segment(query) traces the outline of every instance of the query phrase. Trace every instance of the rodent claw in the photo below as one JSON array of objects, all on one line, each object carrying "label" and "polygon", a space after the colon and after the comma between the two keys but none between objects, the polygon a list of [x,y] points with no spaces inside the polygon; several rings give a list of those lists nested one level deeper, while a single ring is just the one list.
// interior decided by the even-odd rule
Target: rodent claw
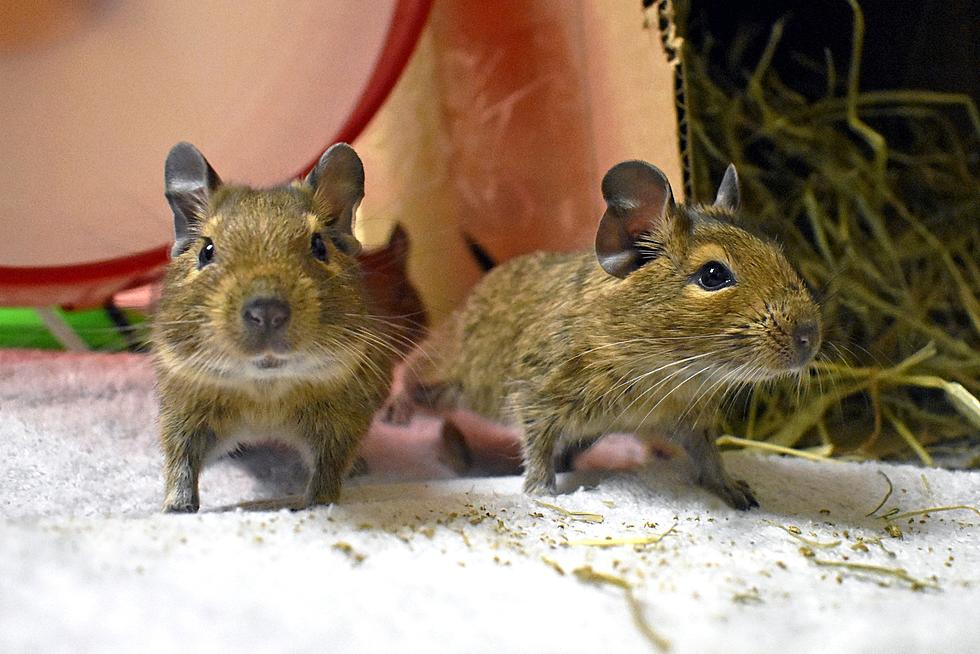
[{"label": "rodent claw", "polygon": [[748,484],[742,480],[733,480],[732,484],[725,488],[722,497],[729,505],[738,510],[746,511],[759,506],[758,502],[755,498]]},{"label": "rodent claw", "polygon": [[526,480],[523,489],[525,494],[538,496],[545,495],[558,495],[557,484],[555,481],[548,482],[544,481],[530,481]]},{"label": "rodent claw", "polygon": [[168,505],[164,506],[163,511],[165,513],[177,514],[182,513],[196,513],[199,509],[199,505],[195,504],[175,504],[173,505]]},{"label": "rodent claw", "polygon": [[381,418],[384,423],[395,425],[406,425],[410,423],[415,411],[414,403],[409,398],[401,394],[390,399],[383,407],[381,411]]}]

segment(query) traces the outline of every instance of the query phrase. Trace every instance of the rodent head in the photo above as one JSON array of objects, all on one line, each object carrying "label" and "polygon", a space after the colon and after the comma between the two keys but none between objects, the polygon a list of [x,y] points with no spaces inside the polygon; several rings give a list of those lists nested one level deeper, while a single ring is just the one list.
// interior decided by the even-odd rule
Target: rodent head
[{"label": "rodent head", "polygon": [[658,168],[641,161],[626,161],[612,168],[603,179],[602,190],[607,206],[596,235],[596,254],[602,269],[619,280],[610,295],[613,330],[624,343],[634,339],[636,351],[656,351],[657,359],[686,360],[686,373],[707,372],[707,376],[734,382],[758,381],[800,372],[813,359],[821,343],[820,309],[776,243],[753,234],[739,225],[740,184],[734,167],[729,165],[713,205],[692,207],[674,204],[668,180]]},{"label": "rodent head", "polygon": [[347,144],[337,144],[327,150],[305,180],[267,190],[224,184],[199,151],[189,143],[179,143],[169,153],[165,168],[166,196],[173,210],[176,241],[162,291],[156,327],[158,356],[165,365],[192,375],[232,384],[251,379],[326,378],[348,366],[357,355],[356,316],[363,313],[363,291],[355,257],[360,247],[352,232],[354,213],[363,196],[364,172],[359,156]]}]

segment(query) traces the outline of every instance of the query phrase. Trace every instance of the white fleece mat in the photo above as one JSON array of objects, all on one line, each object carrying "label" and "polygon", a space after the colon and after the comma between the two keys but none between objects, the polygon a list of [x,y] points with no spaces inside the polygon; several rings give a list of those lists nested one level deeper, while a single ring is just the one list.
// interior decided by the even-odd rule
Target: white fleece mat
[{"label": "white fleece mat", "polygon": [[[152,374],[144,357],[124,355],[77,355],[0,352],[0,652],[193,652],[202,651],[367,652],[656,652],[647,627],[673,652],[980,652],[980,514],[961,509],[899,519],[889,535],[886,520],[869,516],[892,482],[895,491],[876,515],[936,506],[980,503],[980,474],[874,464],[824,464],[743,454],[725,456],[732,472],[750,481],[763,508],[738,514],[687,483],[682,464],[656,462],[643,474],[565,477],[566,487],[587,487],[545,501],[558,507],[596,515],[570,516],[520,495],[518,478],[384,484],[367,477],[348,485],[340,505],[299,512],[227,508],[269,492],[233,463],[220,463],[204,472],[201,514],[187,516],[160,515],[160,457],[156,443]],[[659,543],[601,548],[581,541],[658,536],[673,528]],[[905,569],[905,580],[876,567],[860,570],[841,563]]]}]

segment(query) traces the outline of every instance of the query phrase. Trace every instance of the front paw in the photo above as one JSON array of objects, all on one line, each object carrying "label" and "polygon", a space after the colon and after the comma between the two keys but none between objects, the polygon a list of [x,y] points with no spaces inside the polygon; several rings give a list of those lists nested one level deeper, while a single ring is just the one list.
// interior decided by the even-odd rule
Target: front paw
[{"label": "front paw", "polygon": [[199,509],[199,504],[195,502],[176,502],[172,503],[166,503],[163,508],[163,513],[196,513]]},{"label": "front paw", "polygon": [[554,474],[549,478],[545,476],[541,477],[526,475],[523,484],[523,490],[525,494],[534,496],[549,495],[557,495],[557,484]]},{"label": "front paw", "polygon": [[340,488],[334,489],[322,489],[318,491],[308,489],[304,496],[304,508],[311,508],[316,506],[333,504],[338,501],[340,494]]}]

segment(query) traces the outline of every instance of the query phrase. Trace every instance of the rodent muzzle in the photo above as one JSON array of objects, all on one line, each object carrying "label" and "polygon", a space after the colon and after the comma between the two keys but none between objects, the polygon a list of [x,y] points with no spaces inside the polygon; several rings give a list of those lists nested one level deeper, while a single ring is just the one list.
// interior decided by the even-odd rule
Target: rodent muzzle
[{"label": "rodent muzzle", "polygon": [[814,320],[809,320],[797,324],[792,332],[792,343],[796,360],[796,364],[801,367],[806,365],[811,360],[818,350],[821,344],[820,324]]},{"label": "rodent muzzle", "polygon": [[268,348],[277,349],[285,349],[285,333],[292,314],[289,304],[277,298],[259,297],[250,299],[244,304],[241,314],[244,330],[251,344],[258,349]]}]

